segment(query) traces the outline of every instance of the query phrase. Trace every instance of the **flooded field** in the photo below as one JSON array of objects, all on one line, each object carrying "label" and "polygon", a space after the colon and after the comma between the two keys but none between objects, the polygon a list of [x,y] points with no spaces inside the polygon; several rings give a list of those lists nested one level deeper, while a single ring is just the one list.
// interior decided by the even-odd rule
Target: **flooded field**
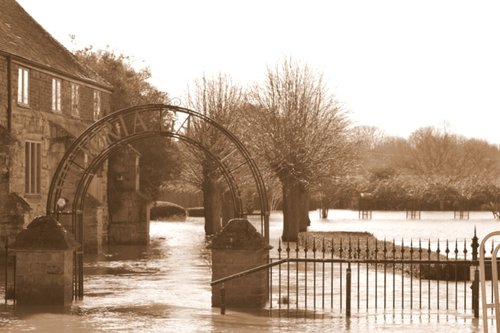
[{"label": "flooded field", "polygon": [[[338,312],[320,311],[314,316],[286,316],[285,312],[271,311],[242,312],[236,309],[228,309],[226,316],[219,315],[219,309],[211,307],[209,252],[205,248],[202,218],[191,218],[186,222],[151,222],[151,244],[146,247],[132,246],[114,247],[101,257],[85,256],[85,298],[66,309],[15,309],[12,305],[0,306],[0,332],[264,332],[320,332],[324,331],[367,332],[481,332],[481,323],[470,314],[457,316],[454,312],[421,310],[387,311],[382,310],[355,312],[350,319]],[[441,213],[422,213],[422,220],[405,220],[404,213],[396,212],[383,213],[374,212],[372,220],[357,221],[357,212],[343,211],[331,211],[328,220],[319,221],[317,212],[311,212],[311,230],[347,230],[372,232],[377,238],[405,238],[439,239],[471,238],[476,225],[478,236],[483,236],[490,231],[500,229],[500,222],[494,220],[486,213],[471,213],[470,220],[459,221],[453,219],[453,212]],[[276,244],[281,232],[281,215],[277,213],[271,217],[271,240]],[[3,297],[3,288],[0,293]]]}]

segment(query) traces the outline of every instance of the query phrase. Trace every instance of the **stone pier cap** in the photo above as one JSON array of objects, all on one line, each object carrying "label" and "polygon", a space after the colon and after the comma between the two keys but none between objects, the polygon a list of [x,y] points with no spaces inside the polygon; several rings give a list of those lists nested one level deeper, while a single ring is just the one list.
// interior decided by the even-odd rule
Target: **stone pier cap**
[{"label": "stone pier cap", "polygon": [[266,242],[264,238],[247,219],[237,218],[229,221],[220,232],[215,235],[208,246],[211,249],[222,249],[245,250],[270,249],[271,247]]},{"label": "stone pier cap", "polygon": [[14,250],[69,250],[77,248],[80,246],[59,222],[55,218],[48,216],[38,216],[28,226],[17,235],[16,241],[9,247]]}]

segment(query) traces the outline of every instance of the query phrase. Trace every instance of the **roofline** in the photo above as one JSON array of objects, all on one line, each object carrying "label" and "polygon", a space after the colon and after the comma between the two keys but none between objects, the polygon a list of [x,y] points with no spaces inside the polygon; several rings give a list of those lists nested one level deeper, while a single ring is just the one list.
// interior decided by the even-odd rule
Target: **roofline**
[{"label": "roofline", "polygon": [[108,91],[108,92],[112,93],[113,89],[111,85],[104,84],[87,78],[83,78],[49,66],[45,65],[39,63],[9,52],[4,51],[0,49],[0,55],[2,56],[9,57],[13,60],[20,62],[25,63],[34,67],[51,72],[63,76],[73,79],[77,81],[84,82],[93,86],[95,86]]},{"label": "roofline", "polygon": [[[100,77],[100,75],[90,68],[81,64],[72,52],[67,49],[61,42],[52,36],[52,34],[47,31],[23,6],[16,1],[15,2],[28,17],[38,26],[42,33],[46,35],[50,39],[54,42],[70,57],[74,60],[77,66],[84,71],[90,71],[94,73],[98,78],[102,79],[102,83],[98,83],[98,85],[103,87],[108,85],[112,91],[113,87],[108,82]],[[91,79],[87,79],[88,82],[98,82]],[[62,72],[64,71],[59,71]]]}]

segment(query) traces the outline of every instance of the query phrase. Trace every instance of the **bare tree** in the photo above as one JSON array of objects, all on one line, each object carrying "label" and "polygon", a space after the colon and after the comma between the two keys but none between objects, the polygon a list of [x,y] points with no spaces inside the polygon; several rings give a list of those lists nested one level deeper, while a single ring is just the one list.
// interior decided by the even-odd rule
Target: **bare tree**
[{"label": "bare tree", "polygon": [[[189,107],[211,118],[231,131],[238,129],[238,120],[236,110],[242,106],[245,100],[245,95],[242,89],[236,86],[227,75],[220,74],[212,79],[203,77],[200,81],[196,81],[192,90],[188,95],[188,103]],[[185,169],[191,172],[198,170],[202,173],[199,178],[199,184],[203,193],[205,212],[205,231],[208,236],[215,233],[221,228],[221,218],[223,211],[224,188],[221,180],[222,176],[214,160],[206,153],[190,147],[191,155],[190,163],[195,165]],[[225,156],[229,154],[224,144],[225,137],[213,127],[204,122],[194,120],[190,125],[190,136],[198,142],[215,156]]]},{"label": "bare tree", "polygon": [[283,197],[283,213],[284,217],[283,240],[297,241],[299,231],[306,229],[308,220],[308,201],[311,188],[323,178],[333,176],[348,166],[353,153],[352,146],[348,139],[347,128],[349,124],[345,112],[341,111],[333,96],[328,93],[323,83],[321,75],[316,75],[308,67],[287,59],[273,69],[268,69],[266,81],[262,87],[256,87],[252,92],[252,102],[257,106],[249,117],[256,122],[254,126],[258,149],[281,182]]},{"label": "bare tree", "polygon": [[484,141],[475,139],[469,139],[431,127],[426,127],[413,132],[409,139],[409,144],[408,153],[404,162],[404,166],[413,173],[420,176],[429,177],[443,177],[448,178],[450,182],[462,182],[472,177],[486,179],[490,179],[498,174],[498,148]]}]

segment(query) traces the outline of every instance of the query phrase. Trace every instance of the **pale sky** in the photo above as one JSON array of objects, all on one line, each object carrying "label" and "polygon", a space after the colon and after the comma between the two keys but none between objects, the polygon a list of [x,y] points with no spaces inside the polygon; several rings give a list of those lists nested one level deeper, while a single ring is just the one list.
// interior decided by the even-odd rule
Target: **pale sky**
[{"label": "pale sky", "polygon": [[[174,97],[183,98],[189,83],[205,74],[209,76],[221,72],[231,75],[234,80],[246,87],[263,81],[267,66],[273,66],[285,57],[291,57],[306,63],[324,76],[330,90],[349,112],[354,124],[377,126],[387,134],[405,137],[418,128],[425,126],[445,127],[451,132],[500,144],[500,2],[475,0],[358,1],[308,0],[301,1],[281,0],[140,0],[17,0],[49,32],[71,51],[91,45],[98,49],[106,47],[134,58],[137,68],[150,67],[153,76],[150,83]],[[76,43],[71,43],[70,35],[75,35]]]}]

